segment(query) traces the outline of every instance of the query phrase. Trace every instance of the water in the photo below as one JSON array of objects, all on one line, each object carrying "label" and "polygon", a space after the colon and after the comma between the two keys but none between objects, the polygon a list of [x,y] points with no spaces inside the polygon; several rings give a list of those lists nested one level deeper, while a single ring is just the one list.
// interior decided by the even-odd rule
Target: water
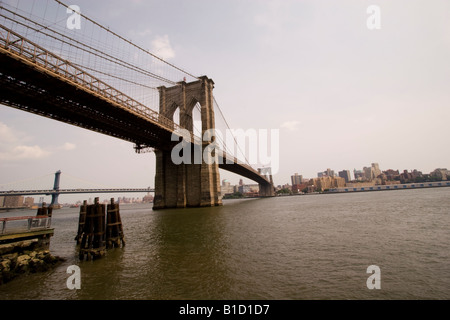
[{"label": "water", "polygon": [[[126,241],[126,247],[110,250],[103,259],[92,261],[78,261],[74,238],[77,230],[78,209],[62,209],[54,212],[53,223],[55,234],[51,241],[51,252],[67,259],[60,266],[49,272],[24,276],[0,287],[0,299],[450,299],[450,188],[284,197],[263,199],[229,200],[222,207],[157,211],[152,211],[150,205],[121,205],[121,213]],[[81,267],[81,290],[69,290],[66,285],[68,266],[74,264]],[[369,290],[365,284],[369,275],[366,271],[369,265],[378,265],[381,271],[381,289]],[[19,214],[31,214],[27,211]]]}]

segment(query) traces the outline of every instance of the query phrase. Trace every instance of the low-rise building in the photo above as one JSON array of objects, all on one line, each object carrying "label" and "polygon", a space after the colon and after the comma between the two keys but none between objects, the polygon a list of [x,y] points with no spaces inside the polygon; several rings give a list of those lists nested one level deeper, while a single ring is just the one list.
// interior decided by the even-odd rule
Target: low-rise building
[{"label": "low-rise building", "polygon": [[238,191],[243,194],[245,195],[248,194],[255,194],[259,193],[259,184],[246,184],[248,185],[243,185],[239,186],[239,187]]},{"label": "low-rise building", "polygon": [[339,188],[344,187],[346,186],[345,179],[340,177],[334,177],[327,176],[319,178],[314,178],[309,181],[308,185],[314,185],[316,191],[322,191],[327,190],[333,188]]},{"label": "low-rise building", "polygon": [[22,196],[7,196],[5,197],[4,198],[4,207],[22,207],[24,204],[24,197]]},{"label": "low-rise building", "polygon": [[232,186],[228,180],[226,179],[225,178],[222,182],[221,189],[221,195],[223,196],[227,194],[233,194],[235,191],[235,186]]},{"label": "low-rise building", "polygon": [[437,178],[441,180],[446,180],[450,179],[450,170],[448,170],[445,168],[438,168],[433,171],[430,175]]}]

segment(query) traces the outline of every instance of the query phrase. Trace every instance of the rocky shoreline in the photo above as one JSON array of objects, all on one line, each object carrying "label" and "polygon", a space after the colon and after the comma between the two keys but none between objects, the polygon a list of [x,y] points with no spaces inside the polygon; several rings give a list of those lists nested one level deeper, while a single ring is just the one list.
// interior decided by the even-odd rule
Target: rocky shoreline
[{"label": "rocky shoreline", "polygon": [[63,259],[52,255],[48,249],[41,247],[36,239],[31,239],[13,243],[0,245],[0,285],[10,281],[19,276],[24,274],[48,271],[56,266],[61,262],[65,260]]}]

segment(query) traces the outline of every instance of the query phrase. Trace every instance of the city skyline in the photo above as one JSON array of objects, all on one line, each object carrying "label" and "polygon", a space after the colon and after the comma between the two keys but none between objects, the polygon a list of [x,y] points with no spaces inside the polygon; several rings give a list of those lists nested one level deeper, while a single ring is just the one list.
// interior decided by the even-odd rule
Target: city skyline
[{"label": "city skyline", "polygon": [[[450,50],[450,42],[445,14],[450,8],[446,1],[437,1],[429,6],[417,1],[375,1],[381,10],[381,30],[368,30],[366,24],[368,3],[345,3],[302,1],[244,3],[237,1],[212,4],[204,0],[194,4],[133,1],[129,3],[109,1],[108,6],[83,0],[77,2],[83,13],[101,22],[171,62],[199,75],[206,74],[215,81],[214,94],[232,128],[280,129],[280,171],[274,178],[275,185],[287,183],[295,171],[312,178],[320,168],[332,167],[351,171],[374,158],[385,168],[430,171],[440,167],[450,167],[450,150],[441,146],[442,137],[450,136],[448,124],[450,94],[447,89],[449,70],[446,63]],[[130,143],[0,105],[0,173],[3,184],[61,170],[75,176],[98,181],[99,185],[133,187],[154,186],[155,165],[154,154],[135,154]],[[238,180],[238,176],[221,170],[221,179]],[[200,20],[209,26],[206,30],[191,22]],[[177,19],[169,21],[163,17],[175,15]]]}]

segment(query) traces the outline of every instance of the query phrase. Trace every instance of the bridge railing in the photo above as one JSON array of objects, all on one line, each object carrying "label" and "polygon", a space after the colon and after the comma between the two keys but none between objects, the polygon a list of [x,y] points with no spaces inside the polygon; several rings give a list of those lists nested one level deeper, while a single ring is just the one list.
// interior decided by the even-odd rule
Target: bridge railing
[{"label": "bridge railing", "polygon": [[15,54],[47,70],[51,71],[59,76],[93,92],[117,104],[121,107],[125,107],[129,110],[158,124],[166,129],[171,130],[181,129],[181,127],[169,119],[161,115],[157,112],[149,108],[125,94],[117,90],[101,80],[84,71],[82,68],[76,66],[69,61],[64,59],[34,43],[2,25],[0,25],[0,45],[7,51]]},{"label": "bridge railing", "polygon": [[51,216],[22,216],[20,217],[14,217],[0,218],[0,235],[23,232],[42,230],[50,228],[51,224]]}]

